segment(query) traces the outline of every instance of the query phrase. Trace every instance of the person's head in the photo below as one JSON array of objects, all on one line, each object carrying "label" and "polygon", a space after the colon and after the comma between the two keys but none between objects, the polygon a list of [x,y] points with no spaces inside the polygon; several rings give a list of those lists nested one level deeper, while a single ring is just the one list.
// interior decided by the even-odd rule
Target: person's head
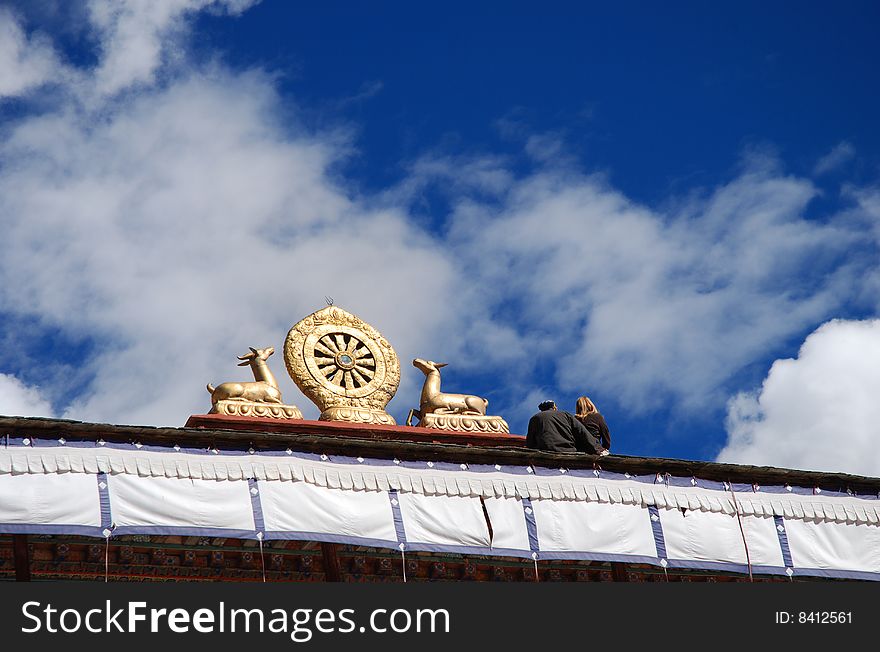
[{"label": "person's head", "polygon": [[589,397],[586,396],[582,396],[577,399],[576,408],[576,414],[580,416],[599,411]]},{"label": "person's head", "polygon": [[551,400],[546,400],[539,403],[538,407],[540,411],[555,410],[557,409],[555,402]]}]

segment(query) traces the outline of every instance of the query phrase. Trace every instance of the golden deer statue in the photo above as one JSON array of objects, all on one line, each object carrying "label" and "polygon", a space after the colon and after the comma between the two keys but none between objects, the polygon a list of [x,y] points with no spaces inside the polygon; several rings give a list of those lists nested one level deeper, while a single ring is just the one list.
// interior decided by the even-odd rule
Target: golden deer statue
[{"label": "golden deer statue", "polygon": [[447,365],[416,358],[412,364],[426,375],[421,394],[419,408],[410,410],[405,424],[412,425],[413,416],[419,417],[419,426],[434,429],[495,434],[509,434],[509,427],[502,417],[486,415],[489,400],[475,395],[445,393],[440,391],[441,381],[439,369]]},{"label": "golden deer statue", "polygon": [[429,413],[446,414],[456,414],[485,415],[488,403],[487,399],[473,395],[445,393],[440,391],[441,379],[439,369],[446,366],[446,363],[437,363],[416,358],[412,364],[426,375],[420,398],[419,414],[420,418]]},{"label": "golden deer statue", "polygon": [[274,376],[265,361],[275,352],[273,347],[258,349],[249,346],[251,352],[237,358],[243,361],[237,366],[250,366],[255,378],[254,382],[225,382],[214,388],[209,382],[206,389],[211,395],[212,404],[216,405],[220,401],[247,401],[257,403],[265,403],[282,404],[282,396]]}]

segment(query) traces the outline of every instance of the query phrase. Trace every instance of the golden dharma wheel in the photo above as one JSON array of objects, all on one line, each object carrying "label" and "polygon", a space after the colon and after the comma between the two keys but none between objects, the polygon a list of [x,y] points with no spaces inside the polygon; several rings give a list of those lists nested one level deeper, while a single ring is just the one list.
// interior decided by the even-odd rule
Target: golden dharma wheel
[{"label": "golden dharma wheel", "polygon": [[292,327],[285,342],[284,353],[286,366],[291,377],[303,393],[322,410],[321,419],[393,424],[394,420],[384,409],[396,392],[400,378],[399,360],[392,347],[377,330],[354,315],[336,306],[329,306],[310,315]]},{"label": "golden dharma wheel", "polygon": [[319,327],[305,339],[305,361],[310,374],[331,392],[350,397],[362,397],[370,394],[382,383],[386,375],[385,360],[375,343],[356,328],[327,324]]}]

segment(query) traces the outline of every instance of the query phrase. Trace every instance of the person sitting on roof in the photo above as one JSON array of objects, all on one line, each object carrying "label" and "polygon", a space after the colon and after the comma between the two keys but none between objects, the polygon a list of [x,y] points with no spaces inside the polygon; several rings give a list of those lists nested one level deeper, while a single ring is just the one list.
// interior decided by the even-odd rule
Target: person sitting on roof
[{"label": "person sitting on roof", "polygon": [[590,398],[586,396],[582,396],[577,399],[575,416],[593,435],[601,444],[603,448],[610,449],[610,432],[608,427],[604,418]]},{"label": "person sitting on roof", "polygon": [[550,452],[583,452],[601,455],[607,455],[608,451],[602,446],[597,438],[571,413],[559,410],[553,400],[545,400],[538,405],[539,412],[530,418],[528,427],[526,443],[528,447]]}]

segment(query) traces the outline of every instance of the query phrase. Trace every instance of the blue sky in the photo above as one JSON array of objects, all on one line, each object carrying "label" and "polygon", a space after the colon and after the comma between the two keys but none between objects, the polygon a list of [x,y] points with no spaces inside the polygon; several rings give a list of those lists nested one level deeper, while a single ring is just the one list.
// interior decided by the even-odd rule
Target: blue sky
[{"label": "blue sky", "polygon": [[[411,3],[385,3],[385,11],[344,3],[322,3],[305,8],[263,2],[234,21],[206,16],[199,22],[207,37],[200,45],[227,51],[229,60],[240,66],[267,65],[283,75],[282,89],[319,113],[311,119],[324,124],[340,113],[357,123],[364,165],[352,167],[358,179],[380,189],[400,176],[400,162],[423,154],[427,146],[517,154],[520,148],[498,133],[497,122],[505,118],[524,122],[532,132],[561,131],[572,154],[585,169],[608,171],[621,191],[640,201],[663,201],[670,194],[725,181],[743,147],[762,145],[778,149],[793,172],[810,173],[817,159],[842,140],[858,141],[862,156],[854,173],[869,181],[877,171],[880,137],[875,127],[878,99],[873,77],[878,9],[875,3],[848,3],[832,10],[826,3],[801,3],[796,12],[786,3],[713,3],[627,3],[604,6],[600,3],[552,3],[538,11],[533,3],[452,3],[446,11],[427,12]],[[363,93],[366,97],[339,110],[338,103]]]},{"label": "blue sky", "polygon": [[[274,370],[282,378],[281,344],[288,328],[329,296],[383,330],[403,360],[403,383],[390,409],[400,421],[417,401],[421,375],[408,364],[414,356],[445,361],[444,389],[482,394],[521,433],[538,401],[549,396],[571,409],[578,394],[589,393],[611,423],[615,452],[880,474],[877,392],[880,388],[880,145],[876,3],[597,4],[449,3],[433,10],[414,3],[364,4],[181,0],[150,3],[93,1],[81,5],[12,3],[0,10],[0,218],[6,236],[0,247],[0,412],[50,415],[87,420],[178,425],[210,405],[202,387],[235,377],[234,358],[249,346],[275,345]],[[308,401],[284,378],[285,398],[316,416]]]}]

